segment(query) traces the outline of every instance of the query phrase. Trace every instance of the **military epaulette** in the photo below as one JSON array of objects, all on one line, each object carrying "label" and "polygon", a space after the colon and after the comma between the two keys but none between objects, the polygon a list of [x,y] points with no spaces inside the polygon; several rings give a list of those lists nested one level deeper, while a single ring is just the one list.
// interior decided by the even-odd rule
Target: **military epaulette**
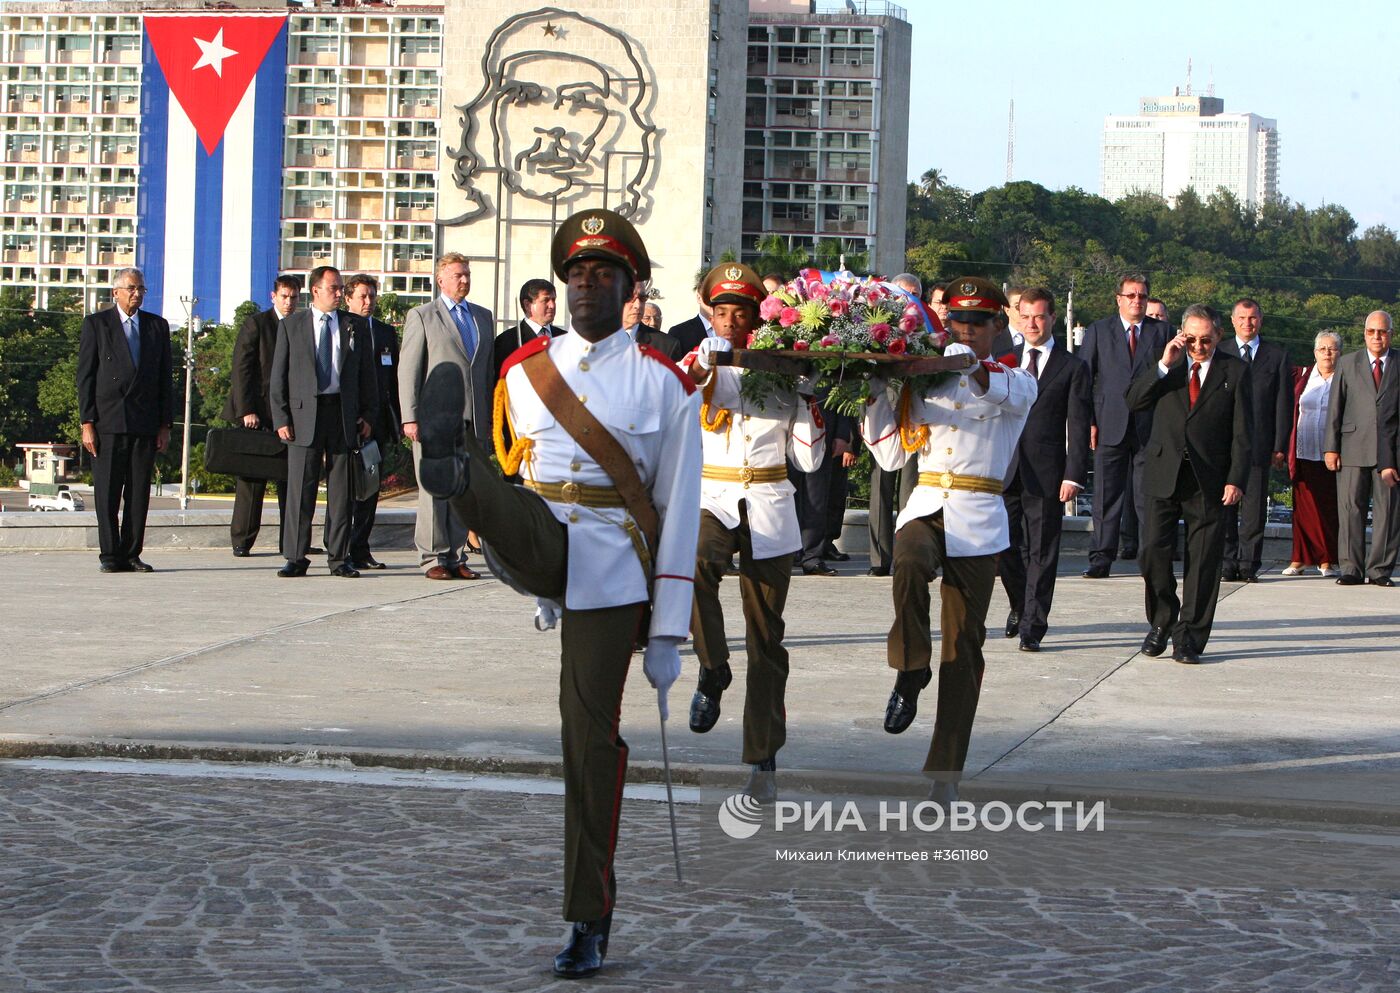
[{"label": "military epaulette", "polygon": [[551,340],[550,336],[546,334],[541,334],[527,342],[522,346],[513,351],[503,364],[500,373],[502,380],[510,369],[531,355],[547,349]]},{"label": "military epaulette", "polygon": [[697,387],[693,380],[685,373],[667,356],[650,346],[642,344],[638,346],[642,354],[659,362],[673,373],[683,385],[688,395],[693,394]]}]

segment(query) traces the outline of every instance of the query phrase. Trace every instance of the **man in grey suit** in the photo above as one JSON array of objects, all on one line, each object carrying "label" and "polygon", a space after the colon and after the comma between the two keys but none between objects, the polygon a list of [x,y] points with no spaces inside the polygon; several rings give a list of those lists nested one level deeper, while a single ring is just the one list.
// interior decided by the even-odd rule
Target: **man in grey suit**
[{"label": "man in grey suit", "polygon": [[[1392,574],[1400,546],[1400,491],[1384,483],[1378,463],[1379,444],[1378,417],[1382,397],[1400,387],[1395,381],[1400,371],[1394,368],[1397,352],[1391,348],[1392,322],[1390,313],[1377,310],[1367,316],[1364,331],[1365,349],[1345,356],[1337,362],[1330,388],[1328,420],[1324,442],[1324,462],[1328,469],[1338,472],[1338,544],[1340,576],[1335,582],[1346,587],[1363,584],[1363,558],[1365,581],[1378,586],[1393,587]],[[1372,503],[1372,544],[1369,556],[1364,553],[1367,503]]]},{"label": "man in grey suit", "polygon": [[[412,440],[416,474],[422,456],[418,432],[420,393],[430,371],[442,362],[457,366],[468,386],[462,418],[472,424],[475,435],[483,446],[490,446],[492,392],[494,385],[494,318],[490,311],[466,300],[471,281],[469,260],[457,252],[448,252],[437,260],[436,279],[440,292],[438,299],[410,310],[405,321],[399,366],[399,391],[404,435]],[[480,575],[466,565],[467,528],[454,514],[447,500],[434,498],[420,486],[414,539],[427,578],[436,580],[477,579]]]},{"label": "man in grey suit", "polygon": [[378,414],[373,342],[365,321],[339,308],[345,286],[336,268],[324,265],[310,271],[311,306],[280,321],[270,381],[272,423],[288,448],[287,517],[282,529],[282,551],[287,563],[277,572],[284,579],[306,575],[318,484],[324,460],[327,474],[326,525],[328,563],[333,576],[358,579],[359,573],[348,561],[353,493],[353,459],[361,441],[368,437]]}]

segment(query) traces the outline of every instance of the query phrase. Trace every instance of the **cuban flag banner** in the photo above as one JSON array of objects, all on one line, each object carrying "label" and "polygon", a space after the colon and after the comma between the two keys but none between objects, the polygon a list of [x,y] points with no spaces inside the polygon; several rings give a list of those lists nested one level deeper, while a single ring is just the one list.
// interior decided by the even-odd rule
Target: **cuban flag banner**
[{"label": "cuban flag banner", "polygon": [[287,55],[287,14],[146,15],[144,23],[137,259],[148,286],[149,308],[177,321],[185,316],[181,296],[198,297],[195,313],[207,320],[231,322],[236,308],[246,300],[263,301],[277,275],[280,258],[281,183]]}]

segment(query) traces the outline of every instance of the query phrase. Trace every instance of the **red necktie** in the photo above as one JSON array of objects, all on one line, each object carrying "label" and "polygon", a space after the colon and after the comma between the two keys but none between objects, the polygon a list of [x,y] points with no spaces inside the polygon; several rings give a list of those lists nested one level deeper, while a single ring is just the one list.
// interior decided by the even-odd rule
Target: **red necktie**
[{"label": "red necktie", "polygon": [[1379,391],[1381,387],[1382,375],[1381,360],[1377,358],[1373,360],[1373,378],[1376,389]]},{"label": "red necktie", "polygon": [[1199,362],[1192,366],[1191,376],[1188,389],[1189,403],[1193,409],[1198,399],[1201,388],[1201,383],[1199,375]]},{"label": "red necktie", "polygon": [[1136,324],[1129,326],[1129,340],[1130,358],[1135,358],[1138,336],[1138,330]]}]

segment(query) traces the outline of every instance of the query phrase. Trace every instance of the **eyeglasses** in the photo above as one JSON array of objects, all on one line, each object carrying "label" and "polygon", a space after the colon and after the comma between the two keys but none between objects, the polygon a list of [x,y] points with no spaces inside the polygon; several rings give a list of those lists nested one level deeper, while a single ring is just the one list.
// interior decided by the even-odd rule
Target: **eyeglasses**
[{"label": "eyeglasses", "polygon": [[135,285],[114,287],[114,290],[128,292],[145,292],[146,288],[144,285],[139,284]]},{"label": "eyeglasses", "polygon": [[1118,293],[1117,296],[1126,299],[1147,299],[1147,294],[1143,293]]},{"label": "eyeglasses", "polygon": [[1186,337],[1183,340],[1185,345],[1188,349],[1192,349],[1206,346],[1214,342],[1213,337],[1204,337],[1200,338]]}]

